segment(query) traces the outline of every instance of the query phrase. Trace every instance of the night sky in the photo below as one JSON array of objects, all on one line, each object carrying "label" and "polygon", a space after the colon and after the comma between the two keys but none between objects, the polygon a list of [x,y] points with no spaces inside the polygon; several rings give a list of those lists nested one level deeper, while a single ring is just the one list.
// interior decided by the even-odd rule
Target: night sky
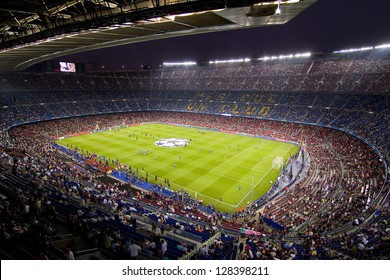
[{"label": "night sky", "polygon": [[371,46],[390,42],[390,0],[320,0],[286,24],[277,26],[255,28],[188,36],[152,41],[93,51],[67,56],[63,60],[84,63],[90,61],[96,62],[100,69],[103,64],[106,70],[119,69],[140,69],[141,65],[151,65],[156,68],[165,61],[181,61],[188,60],[200,62],[212,59],[223,59],[247,57],[255,58],[267,55],[274,55],[301,52],[327,52],[354,47]]}]

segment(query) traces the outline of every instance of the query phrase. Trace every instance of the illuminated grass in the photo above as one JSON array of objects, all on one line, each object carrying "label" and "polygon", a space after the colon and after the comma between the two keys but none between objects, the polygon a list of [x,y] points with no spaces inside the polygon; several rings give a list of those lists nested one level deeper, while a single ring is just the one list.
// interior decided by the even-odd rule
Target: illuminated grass
[{"label": "illuminated grass", "polygon": [[[203,200],[205,204],[214,205],[219,211],[234,212],[239,207],[253,201],[267,192],[277,177],[280,170],[272,169],[272,161],[279,156],[286,160],[298,151],[298,147],[293,144],[259,138],[208,130],[163,124],[142,124],[142,125],[62,139],[56,142],[64,146],[71,145],[90,152],[139,169],[139,176],[144,176],[147,171],[149,175],[149,182],[154,183],[157,175],[157,183],[164,184],[164,178],[169,179],[173,190],[186,190],[192,197]],[[180,147],[161,147],[154,144],[158,139],[174,138],[187,139],[190,144]]]}]

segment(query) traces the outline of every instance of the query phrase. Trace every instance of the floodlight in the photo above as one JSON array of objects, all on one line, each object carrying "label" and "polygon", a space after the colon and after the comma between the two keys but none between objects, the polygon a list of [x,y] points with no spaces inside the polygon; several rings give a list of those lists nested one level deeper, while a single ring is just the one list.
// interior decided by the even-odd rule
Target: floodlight
[{"label": "floodlight", "polygon": [[280,15],[281,13],[280,5],[280,1],[278,1],[278,6],[275,13],[276,15]]},{"label": "floodlight", "polygon": [[390,44],[384,44],[376,46],[375,45],[375,49],[377,49],[390,48]]},{"label": "floodlight", "polygon": [[192,66],[197,65],[197,63],[193,61],[186,61],[184,62],[163,62],[163,66],[171,67],[172,66]]}]

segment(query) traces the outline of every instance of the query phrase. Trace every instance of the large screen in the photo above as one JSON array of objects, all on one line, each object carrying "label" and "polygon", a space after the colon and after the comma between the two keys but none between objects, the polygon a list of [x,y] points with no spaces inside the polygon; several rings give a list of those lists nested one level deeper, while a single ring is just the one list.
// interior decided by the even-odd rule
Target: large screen
[{"label": "large screen", "polygon": [[60,72],[76,72],[76,67],[75,63],[63,62],[59,62],[60,64]]}]

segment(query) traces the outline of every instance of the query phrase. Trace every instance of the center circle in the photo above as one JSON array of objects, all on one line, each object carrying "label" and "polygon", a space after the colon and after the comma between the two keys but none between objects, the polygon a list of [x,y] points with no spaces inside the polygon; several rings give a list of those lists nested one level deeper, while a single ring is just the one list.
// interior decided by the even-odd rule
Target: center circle
[{"label": "center circle", "polygon": [[180,147],[187,146],[189,142],[187,139],[177,138],[169,138],[165,139],[161,139],[155,142],[156,147],[157,146],[164,147],[170,147],[168,148],[176,147]]}]

